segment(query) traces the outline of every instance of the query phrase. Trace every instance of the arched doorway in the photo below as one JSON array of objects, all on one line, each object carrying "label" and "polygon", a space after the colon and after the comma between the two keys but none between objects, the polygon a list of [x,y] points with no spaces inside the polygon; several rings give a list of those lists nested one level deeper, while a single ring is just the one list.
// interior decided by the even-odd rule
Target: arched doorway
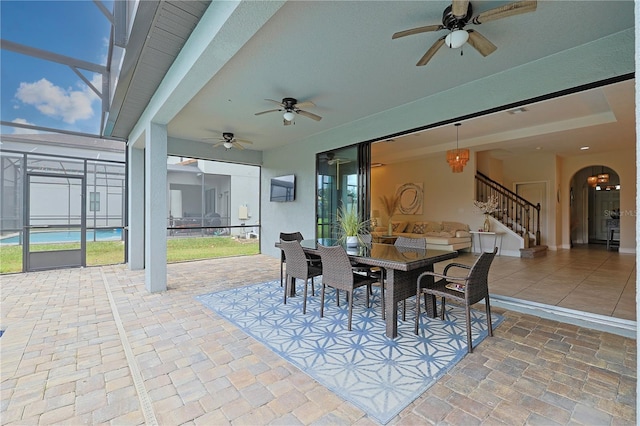
[{"label": "arched doorway", "polygon": [[[611,233],[612,221],[618,219],[620,208],[620,182],[619,175],[612,169],[602,165],[592,165],[584,168],[575,173],[571,180],[570,199],[570,234],[572,247],[576,244],[607,244],[607,239],[611,240]],[[613,240],[619,241],[619,232],[613,235]]]}]

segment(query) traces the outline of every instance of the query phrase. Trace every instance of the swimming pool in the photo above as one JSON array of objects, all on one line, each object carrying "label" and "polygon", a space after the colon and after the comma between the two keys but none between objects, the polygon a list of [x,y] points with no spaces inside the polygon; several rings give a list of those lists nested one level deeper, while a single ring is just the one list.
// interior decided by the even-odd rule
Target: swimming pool
[{"label": "swimming pool", "polygon": [[[30,243],[33,244],[54,243],[75,242],[80,242],[80,231],[44,231],[42,232],[32,232],[30,235]],[[100,230],[86,230],[86,241],[94,241],[94,234],[96,241],[116,241],[122,239],[122,229],[110,229]],[[19,244],[20,240],[19,236],[0,238],[0,245],[12,245]]]}]

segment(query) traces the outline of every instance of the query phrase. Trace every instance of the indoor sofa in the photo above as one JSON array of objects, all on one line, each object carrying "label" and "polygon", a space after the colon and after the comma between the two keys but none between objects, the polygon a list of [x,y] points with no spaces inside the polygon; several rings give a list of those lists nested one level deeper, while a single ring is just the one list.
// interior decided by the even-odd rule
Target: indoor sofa
[{"label": "indoor sofa", "polygon": [[[426,238],[427,245],[427,249],[446,250],[462,250],[471,249],[472,241],[469,226],[460,222],[444,221],[440,222],[434,221],[392,221],[393,236],[403,236],[413,238]],[[376,227],[372,233],[373,237],[379,240],[388,234],[388,227]]]}]

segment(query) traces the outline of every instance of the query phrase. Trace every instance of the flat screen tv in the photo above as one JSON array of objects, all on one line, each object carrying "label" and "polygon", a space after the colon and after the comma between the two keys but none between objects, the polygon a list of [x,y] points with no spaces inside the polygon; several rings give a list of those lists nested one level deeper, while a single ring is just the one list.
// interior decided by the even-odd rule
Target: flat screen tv
[{"label": "flat screen tv", "polygon": [[290,202],[295,200],[295,175],[285,175],[287,176],[282,176],[271,178],[270,185],[270,201],[275,202]]}]

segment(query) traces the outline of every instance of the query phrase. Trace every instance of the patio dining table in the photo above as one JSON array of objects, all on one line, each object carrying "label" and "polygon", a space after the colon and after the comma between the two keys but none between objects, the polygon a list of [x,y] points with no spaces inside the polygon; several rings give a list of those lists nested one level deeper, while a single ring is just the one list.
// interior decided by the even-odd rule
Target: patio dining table
[{"label": "patio dining table", "polygon": [[[361,244],[356,247],[345,247],[350,259],[360,264],[380,267],[385,269],[385,306],[386,336],[390,338],[397,338],[397,319],[398,309],[397,302],[416,295],[417,278],[422,272],[433,271],[435,263],[456,258],[458,254],[456,251],[427,250],[399,247],[388,244],[373,243],[368,245]],[[300,242],[305,253],[319,255],[318,244],[332,246],[340,243],[334,239],[311,239]],[[427,297],[426,313],[431,317],[436,317],[435,297]]]}]

